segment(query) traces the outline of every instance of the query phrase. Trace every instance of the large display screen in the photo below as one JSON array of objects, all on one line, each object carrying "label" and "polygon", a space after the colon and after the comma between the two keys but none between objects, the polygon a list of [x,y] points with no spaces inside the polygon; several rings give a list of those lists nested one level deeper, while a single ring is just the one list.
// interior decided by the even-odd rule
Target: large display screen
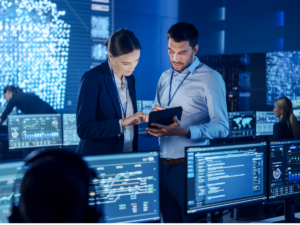
[{"label": "large display screen", "polygon": [[152,152],[125,153],[121,154],[113,154],[98,156],[87,156],[82,158],[88,163],[90,168],[94,169],[98,177],[94,182],[96,186],[96,193],[97,197],[100,201],[99,203],[103,206],[104,220],[103,222],[110,223],[115,223],[120,222],[124,223],[133,222],[147,222],[160,220],[159,195],[159,159],[158,152]]},{"label": "large display screen", "polygon": [[[113,16],[114,0],[84,0],[80,1],[60,0],[24,0],[6,1],[4,0],[0,2],[0,69],[1,73],[0,82],[0,93],[3,93],[3,89],[8,85],[12,85],[19,86],[25,92],[33,92],[38,95],[41,99],[47,102],[56,110],[61,110],[75,112],[78,92],[81,76],[88,70],[106,60],[107,56],[106,49],[104,44],[112,33],[113,29]],[[0,105],[3,106],[6,101],[3,95],[0,98]]]},{"label": "large display screen", "polygon": [[280,118],[277,118],[274,113],[273,111],[264,111],[266,112],[261,111],[257,111],[256,114],[256,136],[273,135],[273,127],[275,123],[280,121]]},{"label": "large display screen", "polygon": [[248,111],[244,112],[229,112],[228,114],[229,126],[230,132],[228,137],[230,138],[247,137],[251,136],[255,136],[256,128],[256,113],[253,111],[246,112]]},{"label": "large display screen", "polygon": [[267,145],[266,141],[261,143],[211,146],[191,147],[186,147],[187,173],[187,203],[187,214],[208,210],[214,210],[241,204],[247,204],[259,201],[263,201],[267,198],[266,189],[266,174],[267,168],[266,163]]},{"label": "large display screen", "polygon": [[76,118],[76,114],[63,114],[63,145],[67,146],[74,145],[78,145],[80,140],[77,133]]},{"label": "large display screen", "polygon": [[9,145],[9,149],[35,148],[40,147],[45,147],[58,146],[62,145],[61,117],[61,114],[37,114],[35,115],[18,115],[8,116],[8,129]]},{"label": "large display screen", "polygon": [[281,51],[279,52],[270,52],[266,54],[266,75],[267,97],[267,105],[274,105],[275,101],[279,98],[283,96],[287,97],[293,101],[298,100],[300,93],[300,51]]},{"label": "large display screen", "polygon": [[289,141],[278,141],[270,142],[269,149],[269,200],[276,200],[284,198],[292,198],[292,197],[300,194],[300,140],[291,140]]}]

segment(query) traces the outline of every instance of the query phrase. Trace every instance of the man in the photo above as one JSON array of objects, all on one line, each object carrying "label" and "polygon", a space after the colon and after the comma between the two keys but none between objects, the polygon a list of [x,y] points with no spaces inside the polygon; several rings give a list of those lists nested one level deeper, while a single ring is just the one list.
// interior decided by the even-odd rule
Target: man
[{"label": "man", "polygon": [[152,124],[160,129],[147,128],[149,134],[160,138],[160,182],[161,210],[164,222],[176,223],[181,222],[194,222],[198,219],[195,215],[186,216],[185,211],[185,191],[186,187],[185,180],[186,175],[185,152],[185,146],[210,145],[209,139],[227,137],[229,128],[225,92],[225,84],[222,77],[219,73],[200,62],[198,58],[195,56],[198,50],[198,31],[192,24],[181,22],[172,26],[167,33],[169,56],[173,67],[164,72],[161,76],[157,86],[155,105],[154,111],[181,106],[183,110],[181,121],[174,117],[174,123],[168,126],[164,126],[159,124]]}]

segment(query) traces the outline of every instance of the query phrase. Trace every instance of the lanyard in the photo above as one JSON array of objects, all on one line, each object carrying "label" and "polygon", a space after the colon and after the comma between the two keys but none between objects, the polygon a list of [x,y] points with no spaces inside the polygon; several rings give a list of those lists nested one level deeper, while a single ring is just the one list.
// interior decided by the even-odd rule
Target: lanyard
[{"label": "lanyard", "polygon": [[172,83],[174,72],[173,70],[170,82],[169,98],[169,101],[167,106],[169,106],[175,95],[177,91],[182,84],[188,76],[189,76],[190,72],[186,75],[175,91],[172,97],[171,96]]},{"label": "lanyard", "polygon": [[119,92],[117,86],[115,79],[113,70],[111,68],[111,71],[113,79],[116,89],[118,96],[119,101],[123,114],[125,120],[126,117],[128,101],[127,90],[127,85],[126,87],[126,91],[125,89],[126,93],[126,104],[125,102],[126,107],[124,110],[124,108],[120,98]]}]

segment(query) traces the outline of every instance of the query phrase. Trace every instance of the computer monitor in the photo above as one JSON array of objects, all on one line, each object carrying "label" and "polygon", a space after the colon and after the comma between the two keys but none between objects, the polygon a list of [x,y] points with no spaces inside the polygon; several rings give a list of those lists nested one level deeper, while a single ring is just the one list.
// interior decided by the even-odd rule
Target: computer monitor
[{"label": "computer monitor", "polygon": [[63,114],[63,145],[66,146],[78,145],[80,140],[77,133],[76,118],[76,114]]},{"label": "computer monitor", "polygon": [[293,110],[293,113],[296,117],[299,122],[300,120],[300,109],[296,110]]},{"label": "computer monitor", "polygon": [[275,123],[280,121],[280,118],[277,118],[274,113],[273,111],[257,111],[256,114],[256,136],[264,136],[273,135],[273,126]]},{"label": "computer monitor", "polygon": [[267,166],[266,160],[267,144],[265,141],[260,143],[248,143],[223,145],[186,147],[187,193],[187,199],[186,203],[187,209],[187,214],[209,211],[211,212],[228,208],[263,202],[267,199],[267,184],[266,180]]},{"label": "computer monitor", "polygon": [[33,115],[12,115],[8,116],[8,129],[9,149],[17,149],[32,148],[43,147],[62,146],[61,118],[61,114],[35,114]]},{"label": "computer monitor", "polygon": [[274,141],[270,142],[269,147],[269,155],[268,153],[269,161],[269,193],[268,200],[278,200],[286,198],[292,198],[300,195],[300,140],[293,139],[295,140],[290,140]]},{"label": "computer monitor", "polygon": [[16,178],[19,176],[23,177],[24,173],[20,172],[24,164],[24,162],[7,162],[5,163],[0,163],[0,187],[1,185],[0,192],[0,223],[8,223],[8,216],[10,215],[13,195],[14,195],[17,200],[20,195],[20,193],[14,193],[13,190],[15,183]]},{"label": "computer monitor", "polygon": [[92,156],[87,156],[83,157],[89,166],[89,167],[94,169],[99,179],[94,180],[96,187],[96,194],[103,208],[104,217],[104,222],[109,223],[124,222],[122,223],[133,222],[141,222],[160,221],[159,192],[159,156],[157,151],[152,151],[150,152],[142,152],[115,154]]},{"label": "computer monitor", "polygon": [[[0,116],[1,118],[2,114],[6,108],[7,107],[0,107]],[[11,115],[17,115],[17,110],[15,107],[10,114]],[[7,125],[7,119],[1,124],[5,126]]]},{"label": "computer monitor", "polygon": [[300,99],[295,99],[297,100],[290,100],[292,101],[293,109],[300,109]]},{"label": "computer monitor", "polygon": [[137,109],[140,113],[140,111],[146,114],[149,114],[154,107],[154,103],[155,103],[154,101],[144,100],[138,100],[137,103]]},{"label": "computer monitor", "polygon": [[243,112],[229,112],[228,115],[229,124],[230,132],[228,138],[235,138],[246,137],[255,136],[256,128],[256,116],[255,111],[247,111]]}]

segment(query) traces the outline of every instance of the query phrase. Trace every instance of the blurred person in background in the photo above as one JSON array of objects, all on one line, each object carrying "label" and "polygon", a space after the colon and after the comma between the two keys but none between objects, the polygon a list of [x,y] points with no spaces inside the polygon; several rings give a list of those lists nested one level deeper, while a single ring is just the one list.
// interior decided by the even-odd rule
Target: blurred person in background
[{"label": "blurred person in background", "polygon": [[23,93],[22,89],[18,87],[12,86],[6,86],[3,93],[7,103],[6,109],[4,111],[1,116],[0,121],[1,124],[6,120],[8,115],[10,114],[14,107],[15,107],[19,110],[20,110],[25,114],[53,114],[57,113],[50,105],[41,99],[36,95],[33,93]]},{"label": "blurred person in background", "polygon": [[275,101],[274,107],[273,111],[274,111],[276,117],[280,118],[281,120],[273,125],[273,138],[274,140],[285,139],[296,138],[300,138],[300,127],[296,117],[293,113],[293,108],[292,103],[290,99],[286,97],[281,97]]}]

